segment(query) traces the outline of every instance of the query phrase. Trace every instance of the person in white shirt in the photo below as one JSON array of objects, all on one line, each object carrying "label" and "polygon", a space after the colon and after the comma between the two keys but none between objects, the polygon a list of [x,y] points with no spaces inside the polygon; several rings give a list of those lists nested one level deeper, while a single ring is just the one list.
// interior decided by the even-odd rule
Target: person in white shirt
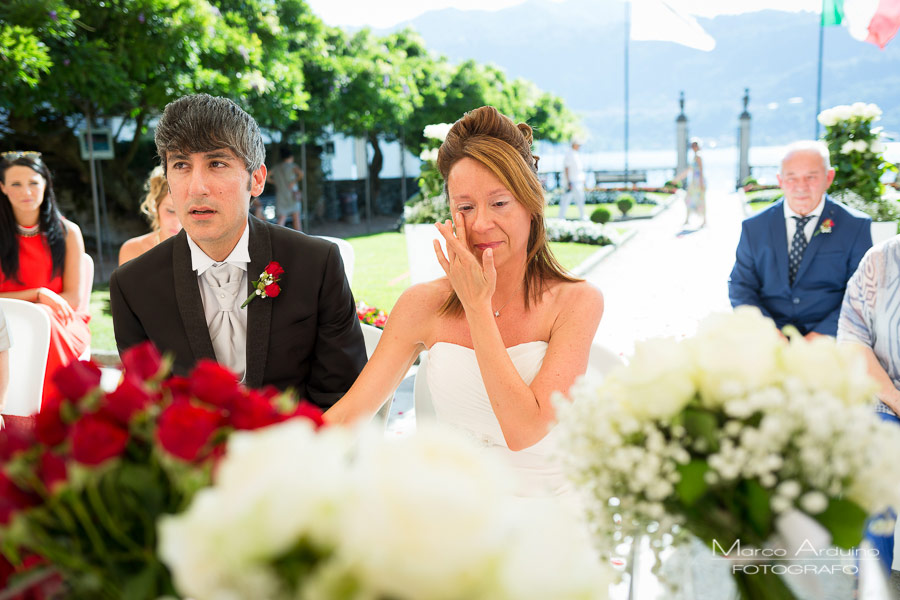
[{"label": "person in white shirt", "polygon": [[559,218],[566,218],[566,214],[569,204],[574,201],[579,211],[579,218],[585,221],[585,196],[584,192],[585,176],[582,166],[581,159],[578,153],[582,142],[578,139],[573,139],[564,159],[564,183],[565,189],[560,202]]}]

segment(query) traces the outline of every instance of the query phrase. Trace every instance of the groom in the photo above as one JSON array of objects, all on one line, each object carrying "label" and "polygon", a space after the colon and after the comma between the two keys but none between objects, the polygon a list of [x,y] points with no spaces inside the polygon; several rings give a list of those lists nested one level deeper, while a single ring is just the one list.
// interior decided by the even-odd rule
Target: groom
[{"label": "groom", "polygon": [[[249,217],[249,202],[263,191],[266,177],[265,149],[256,121],[230,100],[199,94],[181,98],[167,105],[156,129],[155,140],[177,214],[183,226],[182,232],[115,270],[110,278],[110,299],[117,345],[120,352],[149,339],[163,352],[174,353],[174,373],[185,375],[200,358],[215,359],[232,370],[251,388],[272,384],[279,389],[291,388],[323,409],[332,405],[350,388],[367,360],[354,302],[336,245]],[[276,286],[242,306],[253,290],[252,284],[273,260],[283,269]]]}]

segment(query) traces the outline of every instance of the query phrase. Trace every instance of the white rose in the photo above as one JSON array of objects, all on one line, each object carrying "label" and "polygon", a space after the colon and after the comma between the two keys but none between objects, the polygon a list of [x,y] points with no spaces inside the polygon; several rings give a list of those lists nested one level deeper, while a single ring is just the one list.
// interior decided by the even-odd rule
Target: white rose
[{"label": "white rose", "polygon": [[437,597],[470,597],[474,586],[481,584],[504,551],[508,533],[501,496],[511,492],[509,475],[505,468],[467,440],[445,429],[425,429],[410,438],[385,441],[381,432],[362,439],[354,468],[355,492],[348,498],[339,536],[339,545],[343,558],[352,564],[378,597],[432,598]]},{"label": "white rose", "polygon": [[419,158],[424,161],[436,162],[438,157],[439,150],[436,148],[432,149],[425,149],[420,153]]},{"label": "white rose", "polygon": [[679,413],[697,392],[693,380],[693,368],[688,351],[681,344],[671,339],[654,339],[637,343],[634,354],[627,367],[615,370],[608,376],[603,387],[610,390],[629,414],[641,420],[656,419],[665,419]]},{"label": "white rose", "polygon": [[847,105],[840,105],[832,109],[834,112],[836,122],[845,121],[851,119],[854,115],[853,111],[851,107]]},{"label": "white rose", "polygon": [[862,111],[862,116],[867,119],[873,120],[878,120],[882,114],[881,109],[877,105],[869,103],[871,104],[866,104]]},{"label": "white rose", "polygon": [[702,321],[694,338],[686,341],[693,354],[697,372],[697,382],[701,398],[706,405],[715,406],[730,397],[740,395],[746,391],[768,385],[780,378],[777,359],[778,351],[784,344],[773,322],[762,315],[756,307],[740,306],[731,313],[713,314]]},{"label": "white rose", "polygon": [[840,153],[846,155],[856,151],[856,144],[853,140],[848,140],[842,145],[840,149]]},{"label": "white rose", "polygon": [[440,123],[438,124],[432,124],[425,127],[423,133],[426,138],[436,139],[443,142],[453,125],[448,123]]},{"label": "white rose", "polygon": [[869,148],[873,153],[877,154],[881,154],[886,151],[886,147],[884,143],[877,139],[871,142]]},{"label": "white rose", "polygon": [[862,140],[858,140],[855,144],[856,144],[856,150],[861,153],[866,152],[869,148],[869,147],[866,141]]},{"label": "white rose", "polygon": [[796,338],[786,346],[781,354],[782,365],[785,371],[798,380],[810,391],[826,393],[840,399],[846,406],[871,403],[872,396],[877,390],[877,386],[867,373],[865,360],[856,347],[836,343],[832,337],[818,337],[808,341],[802,338]]},{"label": "white rose", "polygon": [[819,123],[826,127],[834,126],[837,122],[835,113],[833,109],[826,109],[817,116]]}]

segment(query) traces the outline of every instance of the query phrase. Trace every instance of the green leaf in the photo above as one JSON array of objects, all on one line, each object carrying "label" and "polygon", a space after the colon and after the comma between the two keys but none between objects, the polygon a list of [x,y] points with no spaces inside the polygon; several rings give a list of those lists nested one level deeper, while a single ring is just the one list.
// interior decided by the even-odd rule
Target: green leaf
[{"label": "green leaf", "polygon": [[704,475],[711,469],[705,460],[693,460],[685,465],[679,465],[678,470],[680,477],[680,481],[675,485],[676,492],[683,503],[688,506],[692,506],[705,494],[708,489],[708,485],[705,480]]},{"label": "green leaf", "polygon": [[859,545],[864,533],[865,522],[868,514],[856,503],[846,499],[831,498],[825,511],[820,514],[811,516],[822,524],[832,536],[832,544],[842,548],[850,548]]},{"label": "green leaf", "polygon": [[768,537],[772,528],[772,513],[770,505],[771,492],[754,480],[744,480],[738,487],[739,495],[737,499],[741,504],[746,516],[746,521],[759,536],[764,539]]},{"label": "green leaf", "polygon": [[684,426],[688,434],[695,439],[703,439],[707,444],[707,448],[712,449],[718,447],[716,436],[719,426],[715,415],[708,411],[688,408],[683,411],[684,415]]}]

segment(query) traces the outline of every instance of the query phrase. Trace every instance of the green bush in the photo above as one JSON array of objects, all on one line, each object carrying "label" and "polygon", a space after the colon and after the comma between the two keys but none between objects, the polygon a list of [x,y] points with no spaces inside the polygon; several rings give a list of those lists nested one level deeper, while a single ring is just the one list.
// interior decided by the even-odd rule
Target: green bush
[{"label": "green bush", "polygon": [[752,185],[754,186],[758,186],[759,184],[757,179],[751,176],[749,176],[744,179],[741,186],[748,186]]},{"label": "green bush", "polygon": [[631,195],[627,194],[622,194],[617,201],[616,205],[623,217],[627,215],[628,211],[634,206],[634,199]]},{"label": "green bush", "polygon": [[595,209],[590,216],[590,220],[595,223],[601,224],[606,224],[611,220],[612,216],[610,210],[602,206]]}]

